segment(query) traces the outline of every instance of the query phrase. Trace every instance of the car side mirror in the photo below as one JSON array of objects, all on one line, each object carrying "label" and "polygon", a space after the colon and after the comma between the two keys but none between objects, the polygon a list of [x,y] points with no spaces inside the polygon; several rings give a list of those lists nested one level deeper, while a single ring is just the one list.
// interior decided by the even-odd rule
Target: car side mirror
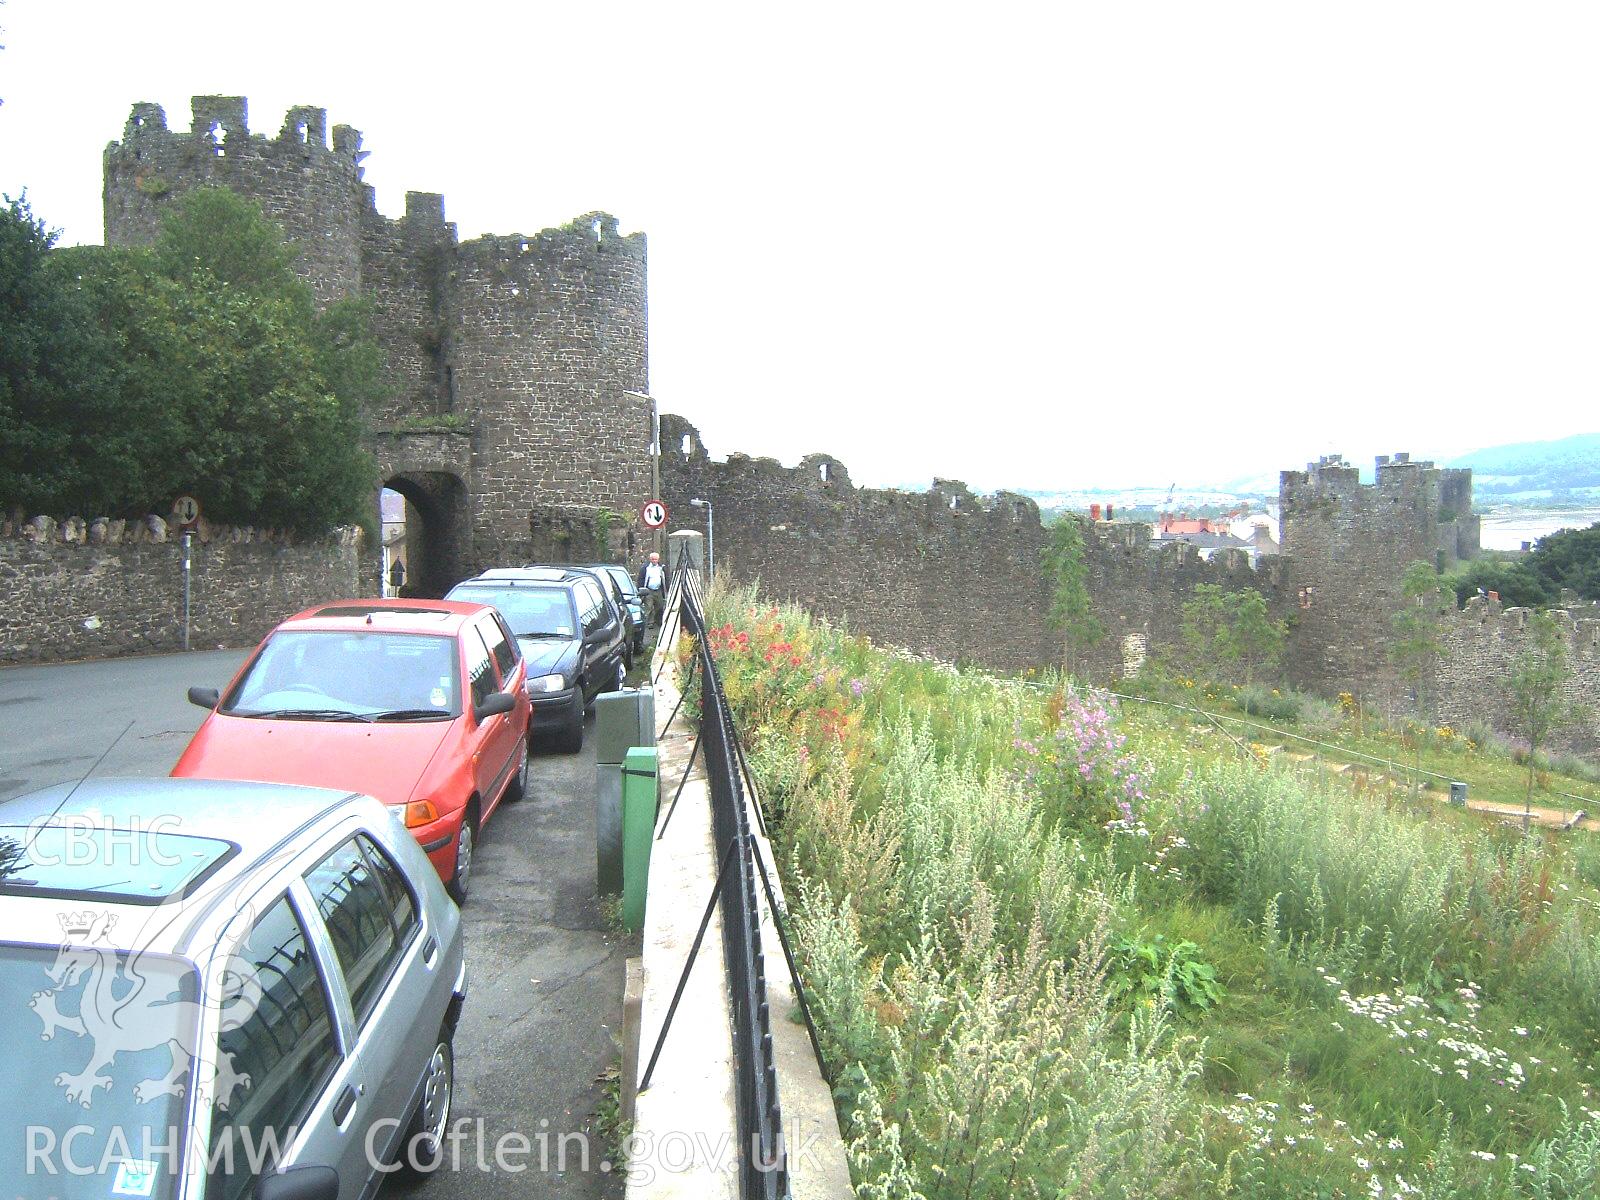
[{"label": "car side mirror", "polygon": [[329,1166],[294,1166],[275,1174],[265,1175],[259,1179],[254,1190],[255,1200],[338,1200],[340,1182],[337,1172]]},{"label": "car side mirror", "polygon": [[208,709],[215,709],[220,702],[220,693],[218,688],[192,687],[188,688],[187,695],[188,700],[191,704]]},{"label": "car side mirror", "polygon": [[474,708],[474,714],[478,722],[482,722],[495,715],[511,712],[515,706],[515,699],[507,692],[495,692],[486,697],[482,703]]}]

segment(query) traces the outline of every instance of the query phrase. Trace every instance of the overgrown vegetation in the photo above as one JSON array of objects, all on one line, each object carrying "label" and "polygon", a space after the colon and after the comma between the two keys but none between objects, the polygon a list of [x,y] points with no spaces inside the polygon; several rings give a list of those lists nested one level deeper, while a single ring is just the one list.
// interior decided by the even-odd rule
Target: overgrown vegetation
[{"label": "overgrown vegetation", "polygon": [[1563,529],[1538,540],[1528,554],[1518,557],[1487,554],[1465,564],[1448,580],[1461,604],[1481,590],[1497,592],[1506,606],[1544,608],[1558,602],[1562,588],[1570,588],[1583,599],[1600,601],[1600,522],[1583,529]]},{"label": "overgrown vegetation", "polygon": [[1592,1094],[1600,1010],[1600,858],[1586,840],[1560,844],[1498,828],[1446,808],[1314,782],[1242,754],[1229,739],[1049,679],[1037,688],[885,652],[794,609],[761,605],[750,591],[713,596],[711,641],[751,748],[789,888],[807,977],[862,1197],[1159,1196],[1500,1198],[1592,1195],[1600,1176],[1600,1104]]},{"label": "overgrown vegetation", "polygon": [[309,287],[294,274],[283,237],[254,204],[219,188],[188,194],[170,206],[157,242],[150,249],[54,248],[56,237],[21,199],[0,207],[0,427],[0,503],[58,515],[133,516],[165,509],[178,494],[194,494],[212,519],[319,532],[338,524],[369,520],[375,470],[360,446],[362,409],[379,394],[382,357],[361,302],[348,299],[317,308]]}]

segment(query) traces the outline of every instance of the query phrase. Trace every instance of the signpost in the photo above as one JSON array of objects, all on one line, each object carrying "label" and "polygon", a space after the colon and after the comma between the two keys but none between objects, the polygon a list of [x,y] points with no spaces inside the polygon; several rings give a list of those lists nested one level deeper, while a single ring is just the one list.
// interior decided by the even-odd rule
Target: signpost
[{"label": "signpost", "polygon": [[642,505],[640,511],[641,519],[646,528],[653,530],[658,530],[665,526],[669,517],[669,511],[664,503],[658,499],[650,499]]},{"label": "signpost", "polygon": [[182,613],[182,647],[185,652],[191,649],[190,619],[191,599],[192,547],[193,531],[199,521],[200,505],[194,497],[183,494],[175,500],[172,509],[173,521],[182,528],[182,572],[183,590]]}]

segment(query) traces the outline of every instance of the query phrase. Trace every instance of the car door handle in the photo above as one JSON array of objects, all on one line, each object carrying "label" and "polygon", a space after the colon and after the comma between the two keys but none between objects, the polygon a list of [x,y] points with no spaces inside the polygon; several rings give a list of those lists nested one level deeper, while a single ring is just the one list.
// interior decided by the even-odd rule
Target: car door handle
[{"label": "car door handle", "polygon": [[438,950],[438,944],[435,937],[429,936],[425,942],[423,948],[423,957],[425,964],[431,966],[437,958]]},{"label": "car door handle", "polygon": [[336,1125],[343,1126],[355,1106],[357,1093],[353,1087],[347,1084],[341,1092],[332,1110],[332,1115]]}]

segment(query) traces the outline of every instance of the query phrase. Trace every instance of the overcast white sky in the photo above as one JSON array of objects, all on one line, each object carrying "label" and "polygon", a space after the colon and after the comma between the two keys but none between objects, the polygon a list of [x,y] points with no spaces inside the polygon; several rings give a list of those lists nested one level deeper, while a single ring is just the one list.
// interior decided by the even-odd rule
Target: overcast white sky
[{"label": "overcast white sky", "polygon": [[276,133],[288,105],[310,102],[363,131],[380,210],[398,216],[406,189],[441,191],[462,234],[530,232],[598,207],[650,235],[651,384],[663,407],[697,422],[712,454],[838,455],[858,482],[924,485],[937,473],[987,488],[1199,483],[1274,472],[1334,450],[1356,459],[1399,448],[1439,458],[1484,445],[1597,430],[1600,389],[1600,5],[1585,3],[1344,3],[776,4],[384,3],[263,4],[188,0],[8,0],[0,10],[0,191],[28,190],[36,211],[76,242],[100,241],[100,155],[137,99],[163,103],[173,127],[186,128],[192,93],[246,94],[254,131]]}]

